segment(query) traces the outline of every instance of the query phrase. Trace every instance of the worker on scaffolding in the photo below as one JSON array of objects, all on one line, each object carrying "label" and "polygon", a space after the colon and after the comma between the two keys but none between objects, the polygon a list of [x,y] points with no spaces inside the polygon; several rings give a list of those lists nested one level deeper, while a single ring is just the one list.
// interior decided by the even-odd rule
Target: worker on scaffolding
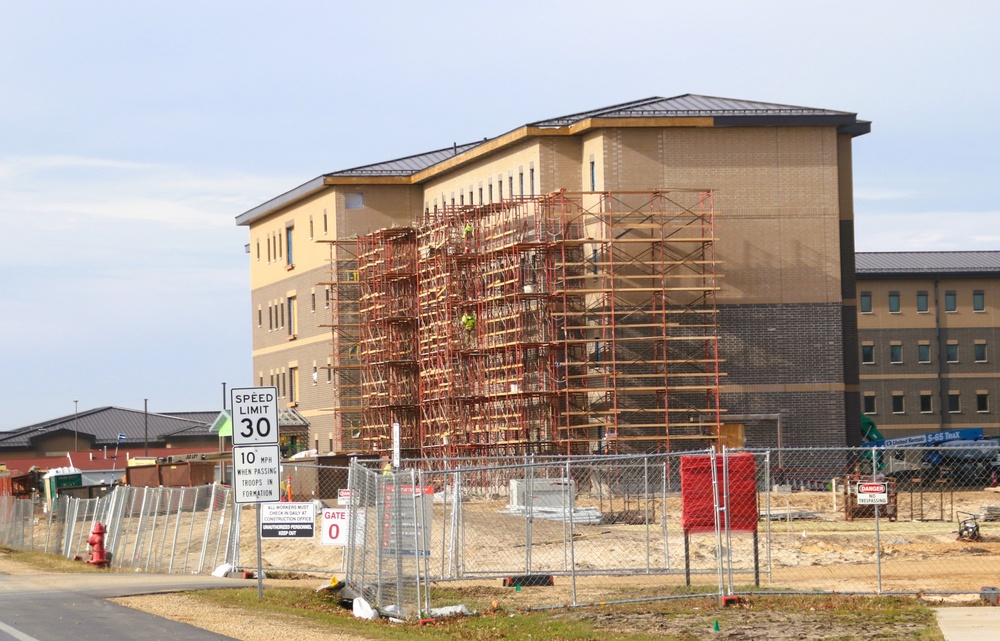
[{"label": "worker on scaffolding", "polygon": [[464,251],[466,253],[470,253],[473,240],[473,235],[474,229],[471,221],[466,223],[463,229],[463,237],[465,246]]},{"label": "worker on scaffolding", "polygon": [[463,342],[467,344],[471,344],[476,327],[477,321],[475,314],[472,310],[466,310],[460,318],[460,323],[464,330],[463,335]]}]

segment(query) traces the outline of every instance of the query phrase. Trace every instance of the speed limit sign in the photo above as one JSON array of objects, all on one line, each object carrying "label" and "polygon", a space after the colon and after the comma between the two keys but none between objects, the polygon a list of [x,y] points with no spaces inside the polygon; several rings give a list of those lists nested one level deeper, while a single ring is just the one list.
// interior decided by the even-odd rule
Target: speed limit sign
[{"label": "speed limit sign", "polygon": [[232,424],[233,446],[248,445],[275,445],[279,444],[278,425],[278,405],[277,387],[255,387],[253,388],[235,388],[231,390]]}]

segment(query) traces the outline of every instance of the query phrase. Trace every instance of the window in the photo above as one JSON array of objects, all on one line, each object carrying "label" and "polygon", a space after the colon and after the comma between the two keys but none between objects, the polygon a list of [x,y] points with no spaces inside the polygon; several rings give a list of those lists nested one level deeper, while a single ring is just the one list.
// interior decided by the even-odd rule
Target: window
[{"label": "window", "polygon": [[918,361],[921,363],[931,363],[930,347],[929,343],[924,342],[918,345]]},{"label": "window", "polygon": [[257,261],[260,261],[261,257],[261,250],[260,246],[259,237],[256,242],[256,257]]},{"label": "window", "polygon": [[333,370],[331,364],[331,360],[332,359],[328,358],[326,368],[326,383],[332,383],[332,372]]},{"label": "window", "polygon": [[504,196],[504,185],[502,177],[498,177],[498,198],[502,203]]},{"label": "window", "polygon": [[279,328],[285,328],[285,305],[282,301],[278,306],[276,313],[276,326]]},{"label": "window", "polygon": [[345,209],[350,210],[364,209],[364,200],[363,193],[359,192],[347,192],[345,195]]},{"label": "window", "polygon": [[294,227],[286,227],[285,233],[286,247],[286,264],[290,266],[293,265],[293,240],[292,235]]},{"label": "window", "polygon": [[960,392],[952,390],[948,392],[948,409],[949,413],[960,413],[961,411]]},{"label": "window", "polygon": [[874,394],[866,393],[863,398],[863,412],[866,414],[876,414],[876,399]]},{"label": "window", "polygon": [[989,403],[988,392],[984,390],[980,390],[976,392],[977,413],[989,413]]},{"label": "window", "polygon": [[920,391],[920,413],[930,413],[933,411],[932,406],[932,393],[929,391]]},{"label": "window", "polygon": [[918,291],[916,295],[916,308],[918,313],[926,313],[929,311],[928,292],[926,291]]},{"label": "window", "polygon": [[478,188],[478,193],[479,203],[480,205],[484,204],[483,193],[483,189],[481,185]]},{"label": "window", "polygon": [[518,173],[519,195],[523,197],[524,195],[524,177],[523,168],[519,166]]},{"label": "window", "polygon": [[327,211],[325,208],[323,211],[323,233],[325,236],[328,232],[328,222]]},{"label": "window", "polygon": [[297,333],[296,320],[297,322],[296,297],[292,296],[287,299],[288,307],[288,335],[293,338]]},{"label": "window", "polygon": [[325,287],[325,309],[329,309],[330,307],[330,291],[329,287]]},{"label": "window", "polygon": [[899,343],[890,344],[890,363],[897,364],[902,363],[902,345]]},{"label": "window", "polygon": [[985,296],[983,290],[974,290],[973,295],[973,312],[985,312]]},{"label": "window", "polygon": [[314,289],[311,293],[311,311],[313,314],[316,310],[316,295]]},{"label": "window", "polygon": [[974,344],[974,358],[975,362],[987,362],[987,347],[985,342],[978,342]]},{"label": "window", "polygon": [[874,349],[874,345],[869,344],[867,345],[862,345],[862,364],[875,364]]},{"label": "window", "polygon": [[535,171],[532,166],[529,170],[529,178],[530,196],[533,197],[535,196]]},{"label": "window", "polygon": [[959,362],[959,348],[958,344],[953,342],[949,342],[946,346],[946,361],[950,363],[955,363]]},{"label": "window", "polygon": [[296,403],[298,399],[297,395],[298,385],[298,367],[293,367],[289,368],[288,389],[288,394],[290,403]]},{"label": "window", "polygon": [[863,291],[860,295],[860,309],[861,313],[872,313],[872,295],[870,291]]},{"label": "window", "polygon": [[900,313],[900,295],[898,291],[891,291],[888,298],[889,310],[890,313]]},{"label": "window", "polygon": [[309,238],[311,241],[314,237],[314,221],[312,216],[310,214],[309,221]]},{"label": "window", "polygon": [[596,191],[596,165],[595,160],[591,159],[589,164],[590,174],[590,191]]},{"label": "window", "polygon": [[272,331],[274,329],[273,312],[273,307],[269,302],[268,306],[269,320],[269,331]]},{"label": "window", "polygon": [[313,366],[312,378],[312,382],[313,386],[317,385],[318,383],[318,369],[316,365]]},{"label": "window", "polygon": [[949,290],[945,292],[945,312],[957,312],[957,293],[953,290]]},{"label": "window", "polygon": [[271,242],[271,237],[269,234],[266,240],[267,244],[267,259],[268,263],[270,263],[272,259]]},{"label": "window", "polygon": [[465,202],[464,191],[459,193],[459,206],[464,206]]},{"label": "window", "polygon": [[257,323],[258,327],[262,327],[262,307],[258,305],[257,316]]},{"label": "window", "polygon": [[509,172],[508,175],[509,197],[513,198],[514,194],[514,181],[513,177],[512,172]]},{"label": "window", "polygon": [[892,413],[897,414],[904,414],[904,396],[902,392],[893,392],[892,397]]}]

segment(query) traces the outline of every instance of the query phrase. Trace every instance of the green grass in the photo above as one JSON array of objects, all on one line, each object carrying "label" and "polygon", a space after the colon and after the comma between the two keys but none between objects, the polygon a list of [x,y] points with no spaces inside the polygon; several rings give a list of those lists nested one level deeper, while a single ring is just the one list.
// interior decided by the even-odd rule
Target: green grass
[{"label": "green grass", "polygon": [[15,550],[0,546],[0,556],[8,556],[17,560],[17,562],[25,564],[44,572],[56,573],[60,572],[73,573],[108,572],[108,570],[95,567],[82,561],[67,559],[62,556],[37,552]]}]

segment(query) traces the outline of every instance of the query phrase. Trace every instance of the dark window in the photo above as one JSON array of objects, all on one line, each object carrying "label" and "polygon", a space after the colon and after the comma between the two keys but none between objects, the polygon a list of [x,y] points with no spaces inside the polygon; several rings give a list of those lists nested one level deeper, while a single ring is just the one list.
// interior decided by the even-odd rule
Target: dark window
[{"label": "dark window", "polygon": [[293,241],[292,239],[293,227],[288,227],[285,232],[286,240],[286,263],[289,265],[293,265]]},{"label": "dark window", "polygon": [[596,165],[595,161],[590,161],[590,191],[596,191]]},{"label": "dark window", "polygon": [[257,321],[258,327],[262,326],[262,310],[259,306],[258,308]]},{"label": "dark window", "polygon": [[871,292],[863,291],[860,295],[860,311],[863,313],[872,313],[872,297]]},{"label": "dark window", "polygon": [[978,343],[974,345],[974,360],[977,362],[987,362],[987,347],[985,343]]},{"label": "dark window", "polygon": [[519,186],[519,194],[524,197],[524,175],[522,170],[519,170],[518,176]]},{"label": "dark window", "polygon": [[928,294],[926,291],[918,291],[916,295],[916,306],[917,312],[925,313],[929,311]]},{"label": "dark window", "polygon": [[948,393],[948,411],[951,413],[959,413],[961,410],[960,393],[953,391]]},{"label": "dark window", "polygon": [[902,345],[895,344],[890,346],[890,363],[902,363]]},{"label": "dark window", "polygon": [[932,395],[929,393],[921,392],[920,397],[920,409],[921,413],[928,413],[932,412]]},{"label": "dark window", "polygon": [[984,392],[980,392],[976,394],[977,404],[977,412],[984,413],[989,412],[989,402],[988,393]]},{"label": "dark window", "polygon": [[900,296],[899,292],[890,292],[888,301],[889,305],[889,309],[890,313],[900,313]]},{"label": "dark window", "polygon": [[864,413],[869,414],[876,414],[876,400],[874,395],[865,395],[863,398],[863,409]]},{"label": "dark window", "polygon": [[874,345],[862,345],[862,363],[867,364],[874,364],[875,360],[874,355]]},{"label": "dark window", "polygon": [[931,362],[930,349],[930,344],[919,344],[918,347],[918,361],[921,363],[927,363]]},{"label": "dark window", "polygon": [[985,312],[985,296],[983,290],[975,290],[973,293],[973,311],[978,312]]},{"label": "dark window", "polygon": [[901,394],[892,394],[892,412],[895,414],[900,414],[904,413],[904,396]]},{"label": "dark window", "polygon": [[947,344],[946,347],[946,362],[952,363],[959,362],[959,346],[956,344]]},{"label": "dark window", "polygon": [[951,290],[945,292],[945,312],[955,312],[957,309],[957,295],[955,291]]},{"label": "dark window", "polygon": [[530,196],[533,197],[535,196],[535,172],[534,168],[529,168],[529,178]]}]

